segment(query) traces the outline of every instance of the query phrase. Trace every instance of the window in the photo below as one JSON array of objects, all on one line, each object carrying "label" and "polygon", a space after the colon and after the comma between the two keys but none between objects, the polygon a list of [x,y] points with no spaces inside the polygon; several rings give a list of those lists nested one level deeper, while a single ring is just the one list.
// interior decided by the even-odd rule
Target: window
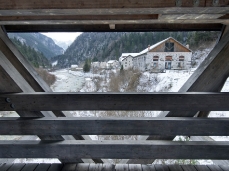
[{"label": "window", "polygon": [[153,56],[153,61],[158,61],[159,60],[159,56]]},{"label": "window", "polygon": [[174,52],[174,43],[170,42],[166,42],[165,45],[165,50],[163,51],[168,52]]},{"label": "window", "polygon": [[184,56],[179,56],[179,61],[184,61]]},{"label": "window", "polygon": [[165,61],[172,61],[172,56],[166,56]]}]

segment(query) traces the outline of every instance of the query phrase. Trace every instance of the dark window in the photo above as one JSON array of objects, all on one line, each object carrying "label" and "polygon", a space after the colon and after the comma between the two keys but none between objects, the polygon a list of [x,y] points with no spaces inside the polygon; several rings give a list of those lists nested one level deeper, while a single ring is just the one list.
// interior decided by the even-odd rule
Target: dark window
[{"label": "dark window", "polygon": [[153,61],[158,61],[159,59],[159,57],[157,56],[153,56]]},{"label": "dark window", "polygon": [[172,61],[172,56],[166,56],[165,59],[165,61]]},{"label": "dark window", "polygon": [[165,52],[174,52],[174,43],[170,42],[166,42],[165,45]]},{"label": "dark window", "polygon": [[184,61],[184,56],[179,56],[179,61]]}]

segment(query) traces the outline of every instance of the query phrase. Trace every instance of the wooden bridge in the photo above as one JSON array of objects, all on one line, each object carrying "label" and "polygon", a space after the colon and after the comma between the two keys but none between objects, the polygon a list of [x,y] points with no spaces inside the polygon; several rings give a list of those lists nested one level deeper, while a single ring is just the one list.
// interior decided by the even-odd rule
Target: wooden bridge
[{"label": "wooden bridge", "polygon": [[[36,135],[41,139],[34,141],[0,141],[0,158],[58,158],[63,164],[0,164],[0,170],[37,170],[64,170],[95,171],[105,170],[130,171],[147,170],[153,171],[166,170],[170,171],[177,170],[211,171],[215,170],[222,171],[227,171],[229,166],[173,166],[151,165],[135,165],[138,164],[150,164],[156,159],[212,159],[225,160],[229,159],[229,142],[208,141],[200,142],[176,142],[172,141],[176,135],[195,136],[229,136],[229,118],[207,118],[210,111],[229,111],[229,93],[220,93],[221,89],[229,75],[229,33],[228,29],[229,19],[229,0],[223,0],[114,0],[110,1],[98,0],[39,0],[0,0],[0,111],[15,111],[19,114],[20,118],[0,118],[0,135]],[[16,48],[7,36],[6,32],[69,31],[108,31],[112,32],[125,31],[222,31],[215,47],[205,60],[177,93],[65,93],[53,93],[46,83],[42,80],[33,68]],[[66,117],[66,111],[72,110],[160,110],[166,112],[161,112],[158,118],[72,118]],[[144,135],[140,141],[92,141],[88,135]],[[121,161],[131,165],[106,165],[109,158],[126,159]]]},{"label": "wooden bridge", "polygon": [[34,171],[134,171],[186,171],[227,171],[229,170],[227,166],[221,165],[180,165],[152,165],[130,164],[118,164],[114,165],[110,164],[95,164],[93,163],[89,164],[83,163],[85,164],[24,164],[21,163],[17,164],[4,164],[0,165],[0,170],[3,171]]}]

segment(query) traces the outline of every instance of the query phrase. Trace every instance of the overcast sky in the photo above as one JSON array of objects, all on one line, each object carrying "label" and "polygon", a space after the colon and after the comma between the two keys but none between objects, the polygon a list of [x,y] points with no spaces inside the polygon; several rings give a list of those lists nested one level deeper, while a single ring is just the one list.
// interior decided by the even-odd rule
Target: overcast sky
[{"label": "overcast sky", "polygon": [[65,42],[69,42],[69,41],[73,42],[77,36],[78,36],[83,32],[43,32],[41,33],[49,37],[58,41]]}]

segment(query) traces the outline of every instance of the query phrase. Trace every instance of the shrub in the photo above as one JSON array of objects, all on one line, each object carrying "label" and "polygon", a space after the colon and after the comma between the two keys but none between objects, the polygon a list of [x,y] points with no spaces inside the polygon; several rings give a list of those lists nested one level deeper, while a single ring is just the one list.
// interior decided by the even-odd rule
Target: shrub
[{"label": "shrub", "polygon": [[35,69],[42,79],[50,86],[56,81],[56,76],[52,74],[51,74],[47,71],[41,68],[37,68]]}]

